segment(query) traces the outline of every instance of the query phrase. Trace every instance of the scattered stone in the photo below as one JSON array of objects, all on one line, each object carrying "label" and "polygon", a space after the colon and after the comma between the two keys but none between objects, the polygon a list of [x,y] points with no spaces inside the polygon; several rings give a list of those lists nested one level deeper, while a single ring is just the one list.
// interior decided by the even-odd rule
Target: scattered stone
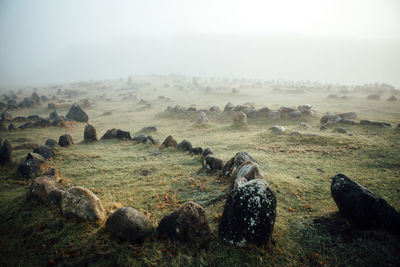
[{"label": "scattered stone", "polygon": [[293,131],[295,132],[292,132],[288,135],[291,136],[300,137],[301,135],[301,133],[297,131]]},{"label": "scattered stone", "polygon": [[370,191],[343,174],[337,174],[332,178],[331,189],[331,193],[334,200],[337,205],[342,216],[346,218],[350,223],[362,229],[384,229],[394,234],[399,235],[400,233],[400,214],[382,198],[374,194]]},{"label": "scattered stone", "polygon": [[7,165],[13,162],[12,154],[12,149],[11,145],[8,140],[4,140],[4,141],[0,148],[0,165]]},{"label": "scattered stone", "polygon": [[192,146],[190,142],[186,140],[183,140],[182,142],[177,145],[177,148],[184,151],[190,151],[192,148]]},{"label": "scattered stone", "polygon": [[84,141],[88,142],[97,141],[97,135],[96,130],[93,125],[89,124],[86,124],[84,131]]},{"label": "scattered stone", "polygon": [[190,150],[189,152],[196,155],[201,155],[203,153],[203,149],[200,147],[195,147],[191,149]]},{"label": "scattered stone", "polygon": [[321,123],[332,124],[340,122],[342,119],[343,118],[336,114],[331,112],[327,112],[324,116],[322,116],[320,121]]},{"label": "scattered stone", "polygon": [[170,134],[164,141],[161,145],[163,147],[177,147],[177,142]]},{"label": "scattered stone", "polygon": [[150,144],[154,144],[156,143],[152,136],[140,134],[141,135],[138,135],[134,136],[132,140],[137,143]]},{"label": "scattered stone", "polygon": [[186,242],[194,244],[203,245],[210,241],[211,235],[205,212],[204,208],[197,204],[193,202],[188,202],[184,204],[184,205],[162,219],[159,224],[157,230],[158,234],[168,239]]},{"label": "scattered stone", "polygon": [[72,135],[66,134],[59,136],[59,140],[58,144],[62,147],[66,147],[69,146],[73,144],[73,140],[71,136]]},{"label": "scattered stone", "polygon": [[74,103],[71,107],[67,115],[66,114],[66,118],[79,122],[88,122],[89,119],[87,114],[85,112],[78,104]]},{"label": "scattered stone", "polygon": [[41,145],[34,149],[33,152],[38,154],[42,156],[45,160],[50,159],[54,157],[55,155],[51,147],[47,145]]},{"label": "scattered stone", "polygon": [[148,235],[153,231],[153,227],[145,215],[141,213],[135,209],[130,207],[124,207],[117,210],[109,216],[107,220],[105,225],[106,229],[114,234],[120,238],[126,240],[130,242],[136,242],[141,241]]},{"label": "scattered stone", "polygon": [[222,160],[218,159],[215,155],[211,154],[210,154],[206,156],[205,157],[203,161],[203,168],[209,169],[209,170],[213,172],[216,171],[221,170],[223,167],[224,166]]},{"label": "scattered stone", "polygon": [[118,129],[117,128],[116,137],[118,139],[131,139],[130,133],[129,131],[125,131]]},{"label": "scattered stone", "polygon": [[361,120],[360,123],[360,125],[368,125],[377,126],[390,128],[391,126],[391,124],[382,122],[375,122],[367,120]]},{"label": "scattered stone", "polygon": [[117,133],[117,129],[115,128],[111,129],[107,130],[107,131],[101,138],[101,140],[112,139],[116,138]]},{"label": "scattered stone", "polygon": [[235,111],[233,115],[233,121],[234,125],[241,126],[246,126],[247,124],[247,115],[242,111]]},{"label": "scattered stone", "polygon": [[82,220],[87,221],[92,221],[103,220],[106,216],[106,212],[100,201],[96,195],[91,191],[85,188],[79,186],[75,186],[70,188],[66,190],[61,200],[61,207],[63,215],[67,217],[76,217]]},{"label": "scattered stone", "polygon": [[54,110],[50,113],[49,118],[51,120],[53,120],[57,118],[58,116],[57,112]]},{"label": "scattered stone", "polygon": [[217,106],[211,106],[209,110],[209,111],[214,112],[219,112],[220,110],[221,109]]},{"label": "scattered stone", "polygon": [[232,176],[239,167],[245,162],[252,161],[256,163],[258,162],[251,156],[251,155],[244,151],[240,151],[233,157],[223,166],[222,173],[225,177],[232,177]]},{"label": "scattered stone", "polygon": [[145,127],[141,129],[141,132],[156,132],[157,130],[158,129],[154,126],[147,126],[149,127]]},{"label": "scattered stone", "polygon": [[307,123],[303,122],[300,122],[300,126],[301,126],[308,129],[312,129],[312,126]]},{"label": "scattered stone", "polygon": [[342,127],[337,127],[336,126],[335,131],[345,134],[348,132]]},{"label": "scattered stone", "polygon": [[248,244],[263,245],[267,245],[269,241],[273,231],[276,214],[276,198],[274,193],[266,182],[260,179],[254,179],[240,186],[228,195],[219,226],[219,237],[226,242],[238,246],[244,246]]},{"label": "scattered stone", "polygon": [[346,113],[337,114],[343,119],[353,119],[357,118],[357,114],[354,112],[348,112]]},{"label": "scattered stone", "polygon": [[284,134],[284,133],[286,129],[282,126],[274,126],[268,129],[271,130],[272,133],[277,134]]},{"label": "scattered stone", "polygon": [[45,143],[45,145],[46,145],[54,149],[55,148],[57,148],[59,146],[56,140],[52,139],[47,139]]},{"label": "scattered stone", "polygon": [[214,154],[212,150],[209,148],[207,148],[203,150],[202,155],[204,157],[208,156],[209,155]]},{"label": "scattered stone", "polygon": [[204,111],[200,111],[197,118],[197,123],[200,124],[204,124],[208,123],[208,118],[205,112]]},{"label": "scattered stone", "polygon": [[65,191],[62,185],[58,183],[54,180],[46,176],[42,176],[33,180],[29,188],[28,193],[28,198],[34,199],[42,203],[51,203],[56,204],[60,202],[63,195],[64,195]]}]

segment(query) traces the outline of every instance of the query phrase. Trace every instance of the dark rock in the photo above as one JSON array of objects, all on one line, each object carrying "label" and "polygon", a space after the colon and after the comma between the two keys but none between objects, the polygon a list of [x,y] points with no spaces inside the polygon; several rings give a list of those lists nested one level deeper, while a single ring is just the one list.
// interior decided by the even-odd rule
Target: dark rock
[{"label": "dark rock", "polygon": [[377,126],[390,128],[391,126],[391,124],[382,122],[375,122],[367,120],[361,120],[360,123],[360,125],[368,125]]},{"label": "dark rock", "polygon": [[203,168],[209,169],[209,170],[213,172],[221,170],[223,168],[223,164],[222,160],[217,158],[215,155],[211,154],[210,154],[206,156],[205,157],[203,161]]},{"label": "dark rock", "polygon": [[203,150],[202,155],[204,157],[208,156],[209,155],[214,154],[212,150],[209,148],[207,148]]},{"label": "dark rock", "polygon": [[354,125],[358,124],[358,122],[354,120],[350,119],[343,119],[339,122],[341,123],[350,125]]},{"label": "dark rock", "polygon": [[34,153],[29,153],[25,161],[18,166],[17,172],[20,177],[27,179],[33,178],[40,173],[40,169],[41,165],[45,160],[41,155]]},{"label": "dark rock", "polygon": [[49,99],[45,96],[44,95],[40,96],[41,103],[42,102],[47,102]]},{"label": "dark rock", "polygon": [[55,110],[57,107],[55,103],[48,103],[48,109],[51,110]]},{"label": "dark rock", "polygon": [[15,117],[12,121],[13,122],[26,122],[28,119],[26,117],[18,116],[19,117]]},{"label": "dark rock", "polygon": [[98,198],[93,192],[85,188],[79,186],[75,186],[70,188],[66,190],[61,200],[61,209],[64,216],[69,217],[76,217],[81,220],[87,221],[91,221],[104,220],[106,216],[106,211]]},{"label": "dark rock", "polygon": [[51,122],[51,126],[58,127],[65,127],[65,122],[68,120],[63,116],[58,116]]},{"label": "dark rock", "polygon": [[350,223],[362,229],[384,229],[396,235],[400,235],[400,214],[383,199],[362,186],[343,174],[337,174],[332,178],[331,189],[331,193],[334,200],[337,205],[342,216],[346,218]]},{"label": "dark rock", "polygon": [[0,131],[7,131],[7,127],[1,120],[0,123]]},{"label": "dark rock", "polygon": [[42,156],[43,158],[47,159],[54,158],[55,155],[51,147],[47,145],[41,145],[33,150],[33,152],[38,154]]},{"label": "dark rock", "polygon": [[348,132],[342,127],[337,127],[336,126],[335,131],[345,134]]},{"label": "dark rock", "polygon": [[270,111],[272,111],[267,107],[262,107],[264,108],[260,108],[258,111],[261,113],[265,114]]},{"label": "dark rock", "polygon": [[30,99],[26,97],[25,97],[23,101],[22,101],[17,105],[21,108],[31,108],[34,104],[34,102]]},{"label": "dark rock", "polygon": [[84,132],[84,141],[89,142],[93,141],[97,141],[97,135],[96,130],[93,125],[89,124],[88,123],[85,127]]},{"label": "dark rock", "polygon": [[186,110],[190,112],[193,111],[191,112],[197,111],[196,107],[190,107]]},{"label": "dark rock", "polygon": [[157,230],[158,234],[168,239],[173,240],[181,241],[190,243],[195,244],[203,245],[209,242],[211,235],[204,208],[197,204],[193,202],[188,202],[184,204],[184,205],[162,219],[159,224]]},{"label": "dark rock", "polygon": [[18,129],[15,125],[11,123],[10,125],[9,123],[8,130],[9,131],[13,131]]},{"label": "dark rock", "polygon": [[39,118],[36,122],[34,122],[33,126],[36,127],[47,127],[51,126],[50,120],[48,119],[43,118]]},{"label": "dark rock", "polygon": [[59,146],[56,140],[52,139],[47,139],[45,143],[45,145],[46,145],[54,149],[55,148],[57,148]]},{"label": "dark rock", "polygon": [[16,101],[17,100],[12,99],[10,100],[8,100],[7,103],[7,109],[11,110],[16,109],[18,109],[18,105]]},{"label": "dark rock", "polygon": [[34,125],[32,122],[29,121],[20,126],[18,128],[23,130],[24,129],[32,128]]},{"label": "dark rock", "polygon": [[161,145],[163,147],[175,147],[177,146],[177,142],[170,134],[164,141]]},{"label": "dark rock", "polygon": [[246,109],[242,111],[244,112],[242,113],[245,113],[248,118],[258,118],[260,116],[260,112],[254,109]]},{"label": "dark rock", "polygon": [[75,104],[72,105],[67,115],[66,114],[66,118],[79,122],[88,122],[89,119],[87,114],[85,112],[79,105],[75,103]]},{"label": "dark rock", "polygon": [[116,136],[117,139],[131,139],[130,132],[121,130],[119,129],[117,129]]},{"label": "dark rock", "polygon": [[141,213],[135,209],[130,207],[124,207],[117,210],[109,216],[107,220],[105,225],[106,229],[122,239],[132,242],[142,241],[143,239],[153,231],[153,227],[145,215]]},{"label": "dark rock", "polygon": [[325,126],[323,125],[319,127],[321,128],[320,129],[321,131],[324,130],[329,129]]},{"label": "dark rock", "polygon": [[200,147],[196,147],[192,148],[189,152],[193,154],[200,155],[203,153],[203,149]]},{"label": "dark rock", "polygon": [[29,188],[28,193],[28,198],[30,198],[40,202],[41,203],[52,203],[56,204],[60,202],[63,195],[65,191],[62,185],[58,183],[50,177],[45,176],[41,176],[33,180]]},{"label": "dark rock", "polygon": [[12,163],[13,160],[12,155],[12,149],[11,145],[8,140],[5,140],[1,146],[0,149],[0,165],[6,165]]},{"label": "dark rock", "polygon": [[141,135],[137,135],[132,138],[133,141],[137,143],[151,144],[155,144],[156,143],[152,136],[140,134]]},{"label": "dark rock", "polygon": [[222,173],[225,177],[231,177],[239,166],[241,166],[244,162],[251,161],[257,163],[257,162],[251,155],[246,152],[242,151],[240,151],[233,157],[223,166]]},{"label": "dark rock", "polygon": [[177,145],[177,148],[184,151],[190,151],[192,148],[192,146],[190,142],[186,140],[183,140],[182,142]]},{"label": "dark rock", "polygon": [[66,147],[71,145],[72,143],[73,145],[73,140],[71,136],[72,135],[66,134],[59,136],[59,140],[58,144],[62,147]]},{"label": "dark rock", "polygon": [[50,113],[49,118],[51,120],[53,120],[57,118],[58,116],[57,112],[54,110]]},{"label": "dark rock", "polygon": [[39,96],[35,91],[34,93],[32,93],[31,97],[31,101],[32,101],[34,105],[39,105],[41,104],[41,100]]},{"label": "dark rock", "polygon": [[30,121],[34,122],[39,120],[40,119],[39,115],[31,115],[27,116],[27,119]]},{"label": "dark rock", "polygon": [[240,186],[228,195],[219,226],[219,237],[226,242],[238,246],[244,246],[248,244],[263,245],[267,245],[269,241],[273,231],[276,214],[276,198],[274,193],[266,182],[260,179],[254,179]]},{"label": "dark rock", "polygon": [[115,128],[107,130],[107,132],[102,136],[101,140],[110,139],[116,138],[117,133],[117,129]]}]

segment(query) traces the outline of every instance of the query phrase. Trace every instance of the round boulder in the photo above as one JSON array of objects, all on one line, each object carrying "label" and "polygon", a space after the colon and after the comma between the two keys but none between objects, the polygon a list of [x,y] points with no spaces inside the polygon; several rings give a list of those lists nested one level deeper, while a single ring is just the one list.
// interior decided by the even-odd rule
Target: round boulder
[{"label": "round boulder", "polygon": [[153,227],[145,215],[141,213],[135,209],[130,207],[124,207],[117,210],[109,216],[106,222],[106,229],[122,239],[132,242],[142,241],[145,236],[149,235],[152,231]]},{"label": "round boulder", "polygon": [[185,140],[182,141],[182,142],[177,145],[177,148],[184,151],[190,151],[192,149],[192,145],[189,141]]},{"label": "round boulder", "polygon": [[71,136],[72,135],[66,134],[63,135],[59,137],[59,141],[58,144],[62,147],[66,147],[71,145],[72,143],[73,145],[73,140]]},{"label": "round boulder", "polygon": [[42,203],[59,203],[65,191],[62,185],[58,183],[53,179],[44,175],[33,180],[30,186],[28,193],[28,197],[36,200]]},{"label": "round boulder", "polygon": [[158,226],[157,231],[160,235],[168,239],[186,242],[190,243],[194,243],[202,245],[206,243],[210,240],[210,231],[205,212],[204,208],[197,204],[193,202],[188,202],[184,204],[184,205],[165,217],[161,220]]},{"label": "round boulder", "polygon": [[265,181],[258,179],[254,179],[244,184],[239,185],[237,189],[231,192],[227,199],[223,212],[219,226],[219,237],[226,242],[238,246],[244,246],[248,244],[263,245],[268,244],[273,231],[276,214],[276,198],[274,193]]},{"label": "round boulder", "polygon": [[82,220],[87,221],[92,221],[103,220],[106,216],[106,212],[100,201],[96,195],[91,191],[85,188],[78,186],[72,187],[65,191],[65,193],[61,200],[61,207],[63,215],[67,217],[76,217]]}]

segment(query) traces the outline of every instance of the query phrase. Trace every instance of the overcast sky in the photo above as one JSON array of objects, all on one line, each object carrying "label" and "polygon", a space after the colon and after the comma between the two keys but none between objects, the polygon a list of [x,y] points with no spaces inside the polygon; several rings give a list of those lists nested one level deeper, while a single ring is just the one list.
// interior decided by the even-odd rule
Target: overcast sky
[{"label": "overcast sky", "polygon": [[34,83],[116,78],[130,75],[179,73],[190,75],[245,77],[268,79],[318,80],[324,82],[358,83],[371,82],[388,82],[400,88],[400,1],[392,0],[339,0],[273,1],[159,0],[128,1],[40,0],[30,1],[0,0],[0,86],[19,85]]}]

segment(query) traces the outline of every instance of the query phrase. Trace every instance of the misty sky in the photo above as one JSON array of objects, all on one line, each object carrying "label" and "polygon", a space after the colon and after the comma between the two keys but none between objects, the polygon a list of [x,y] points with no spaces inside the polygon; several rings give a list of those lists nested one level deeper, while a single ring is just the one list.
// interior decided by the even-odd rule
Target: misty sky
[{"label": "misty sky", "polygon": [[132,75],[177,73],[190,75],[243,77],[267,79],[314,80],[345,83],[388,82],[400,89],[400,1],[391,0],[326,1],[322,0],[304,1],[256,1],[168,0],[118,1],[38,0],[32,1],[0,0],[0,86],[16,86],[38,83],[117,78]]}]

